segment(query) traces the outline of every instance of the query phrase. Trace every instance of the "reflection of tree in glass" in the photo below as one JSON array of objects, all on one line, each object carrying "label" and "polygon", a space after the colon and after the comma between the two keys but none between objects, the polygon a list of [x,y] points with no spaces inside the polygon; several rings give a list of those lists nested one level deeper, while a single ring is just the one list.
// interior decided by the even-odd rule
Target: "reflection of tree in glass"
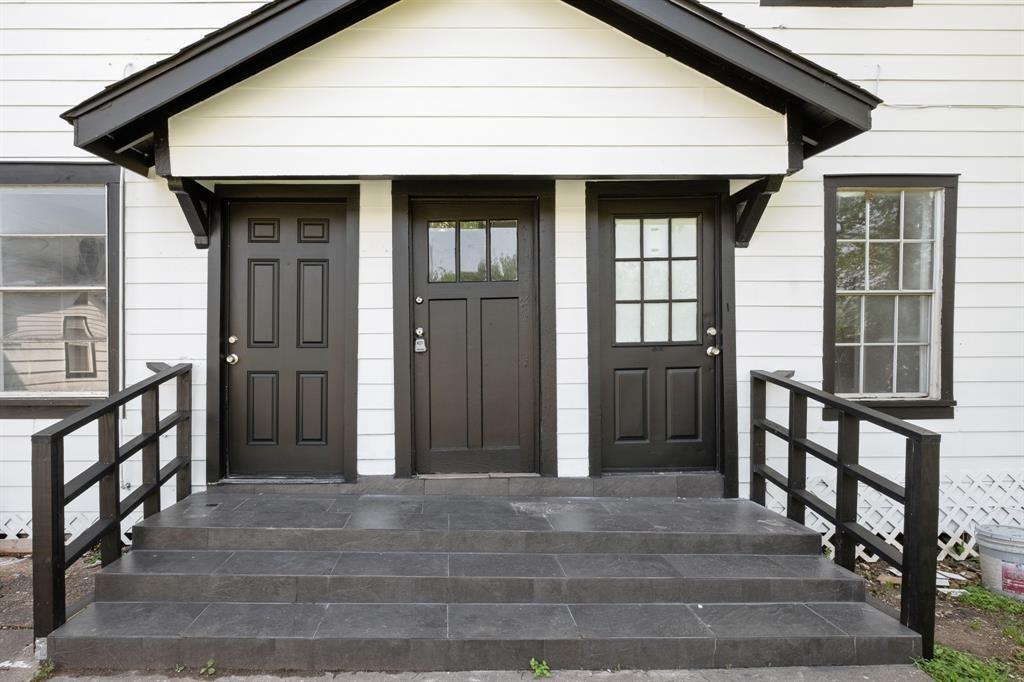
[{"label": "reflection of tree in glass", "polygon": [[860,192],[840,192],[838,196],[837,211],[837,231],[839,239],[863,239],[865,235],[865,203],[864,194]]},{"label": "reflection of tree in glass", "polygon": [[431,268],[429,275],[429,281],[434,282],[455,282],[456,280],[455,272],[442,266],[435,266]]},{"label": "reflection of tree in glass", "polygon": [[499,256],[492,257],[491,272],[491,277],[492,281],[514,281],[518,279],[517,257],[512,254],[503,254]]},{"label": "reflection of tree in glass", "polygon": [[837,263],[836,267],[837,283],[837,290],[862,290],[864,286],[864,243],[840,243],[837,247]]},{"label": "reflection of tree in glass", "polygon": [[872,240],[879,239],[897,239],[899,235],[900,207],[900,192],[870,192],[866,194],[870,209],[870,232],[869,236]]}]

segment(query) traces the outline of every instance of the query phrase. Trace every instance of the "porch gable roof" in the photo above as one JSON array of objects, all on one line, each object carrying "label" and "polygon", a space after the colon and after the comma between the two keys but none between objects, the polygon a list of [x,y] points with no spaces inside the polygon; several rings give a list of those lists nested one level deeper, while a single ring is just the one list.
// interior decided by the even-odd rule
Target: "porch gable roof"
[{"label": "porch gable roof", "polygon": [[[75,145],[144,175],[155,163],[157,134],[164,130],[168,118],[402,0],[273,0],[252,13],[208,35],[171,56],[112,85],[61,115],[75,127]],[[568,4],[774,110],[785,113],[790,121],[791,169],[799,168],[803,160],[871,128],[871,111],[882,101],[862,88],[708,8],[696,0],[562,0]]]}]

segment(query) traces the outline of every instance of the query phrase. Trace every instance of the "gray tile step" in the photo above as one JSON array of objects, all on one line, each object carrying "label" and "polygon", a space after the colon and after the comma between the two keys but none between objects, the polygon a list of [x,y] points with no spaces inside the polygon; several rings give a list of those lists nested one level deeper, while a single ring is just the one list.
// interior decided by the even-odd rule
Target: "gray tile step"
[{"label": "gray tile step", "polygon": [[711,471],[690,471],[653,474],[611,474],[596,478],[558,478],[516,474],[444,475],[402,479],[389,476],[360,476],[355,483],[302,483],[228,480],[218,485],[217,489],[243,494],[259,493],[294,495],[336,495],[359,494],[527,496],[587,496],[604,497],[647,496],[697,498],[722,498],[724,494],[724,475]]},{"label": "gray tile step", "polygon": [[96,575],[96,598],[101,601],[266,602],[305,602],[474,603],[479,601],[516,603],[699,602],[863,601],[864,580],[820,557],[773,555],[522,554],[492,553],[486,554],[259,551],[156,551],[136,549]]},{"label": "gray tile step", "polygon": [[715,604],[383,604],[350,603],[300,604],[96,602],[77,614],[49,638],[48,654],[58,665],[77,670],[97,668],[171,670],[177,664],[196,667],[213,657],[219,669],[356,671],[508,670],[525,668],[531,657],[543,658],[555,669],[644,669],[905,663],[920,652],[920,638],[886,615],[863,603]]},{"label": "gray tile step", "polygon": [[243,549],[456,552],[626,553],[817,554],[821,545],[819,534],[746,500],[698,500],[678,498],[516,497],[382,495],[325,495],[239,494],[213,491],[196,495],[148,519],[133,530],[133,545],[147,549]]}]

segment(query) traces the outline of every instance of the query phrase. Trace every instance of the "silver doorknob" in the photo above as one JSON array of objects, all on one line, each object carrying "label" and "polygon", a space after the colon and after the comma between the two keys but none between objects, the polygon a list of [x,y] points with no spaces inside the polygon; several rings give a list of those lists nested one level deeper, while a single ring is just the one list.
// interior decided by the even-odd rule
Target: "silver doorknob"
[{"label": "silver doorknob", "polygon": [[710,357],[717,357],[722,352],[719,348],[715,346],[711,346],[706,349],[706,354]]},{"label": "silver doorknob", "polygon": [[238,363],[239,359],[238,355],[234,353],[230,353],[225,358],[225,362],[230,365],[234,365]]},{"label": "silver doorknob", "polygon": [[717,335],[719,331],[714,327],[712,326],[707,328],[706,333],[708,336],[712,336],[713,337]]}]

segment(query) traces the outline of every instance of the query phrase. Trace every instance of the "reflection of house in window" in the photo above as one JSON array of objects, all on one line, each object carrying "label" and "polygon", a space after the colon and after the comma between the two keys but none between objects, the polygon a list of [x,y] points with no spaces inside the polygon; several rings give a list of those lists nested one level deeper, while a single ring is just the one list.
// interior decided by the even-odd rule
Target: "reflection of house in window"
[{"label": "reflection of house in window", "polygon": [[96,352],[94,338],[89,329],[87,317],[81,315],[68,315],[63,318],[63,334],[65,350],[65,374],[67,378],[87,378],[96,376]]}]

